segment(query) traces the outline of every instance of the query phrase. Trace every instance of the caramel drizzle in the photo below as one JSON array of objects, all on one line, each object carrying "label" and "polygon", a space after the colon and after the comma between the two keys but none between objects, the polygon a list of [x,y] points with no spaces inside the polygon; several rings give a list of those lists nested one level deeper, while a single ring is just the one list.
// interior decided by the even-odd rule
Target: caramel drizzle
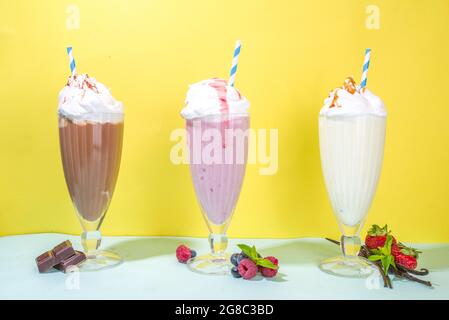
[{"label": "caramel drizzle", "polygon": [[334,89],[334,90],[330,92],[329,97],[333,97],[333,99],[329,108],[337,107],[341,107],[338,103],[338,89],[343,89],[350,93],[351,94],[355,94],[353,93],[357,92],[357,87],[356,83],[352,77],[347,77],[344,82],[342,87]]}]

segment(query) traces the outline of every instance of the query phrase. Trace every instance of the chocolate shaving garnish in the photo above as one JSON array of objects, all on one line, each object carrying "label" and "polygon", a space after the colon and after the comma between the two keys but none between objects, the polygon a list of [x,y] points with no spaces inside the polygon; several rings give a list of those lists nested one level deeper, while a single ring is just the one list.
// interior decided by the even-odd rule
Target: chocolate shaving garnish
[{"label": "chocolate shaving garnish", "polygon": [[[98,89],[95,84],[96,83],[92,83],[88,74],[86,74],[85,77],[85,79],[83,79],[82,83],[75,83],[75,86],[80,89],[85,89],[83,90],[89,89],[93,91],[98,94],[99,93]],[[77,75],[73,75],[73,79],[72,80],[70,76],[66,84],[66,86],[72,86],[77,77]],[[85,92],[84,90],[83,97],[84,97]]]},{"label": "chocolate shaving garnish", "polygon": [[84,80],[84,83],[88,88],[97,93],[99,93],[97,87],[96,88],[95,84],[90,83],[88,80]]}]

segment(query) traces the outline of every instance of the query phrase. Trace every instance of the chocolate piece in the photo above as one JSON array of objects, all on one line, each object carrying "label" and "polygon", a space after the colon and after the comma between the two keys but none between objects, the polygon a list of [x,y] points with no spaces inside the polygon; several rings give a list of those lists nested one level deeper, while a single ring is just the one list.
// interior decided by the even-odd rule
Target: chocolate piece
[{"label": "chocolate piece", "polygon": [[75,255],[75,251],[72,246],[71,241],[67,240],[58,245],[53,249],[53,253],[56,259],[56,263],[54,264],[57,264],[66,259],[74,255]]},{"label": "chocolate piece", "polygon": [[57,263],[53,251],[50,250],[42,254],[35,259],[36,262],[38,267],[39,272],[41,273],[45,272],[51,268]]},{"label": "chocolate piece", "polygon": [[55,247],[53,249],[42,254],[36,258],[36,262],[38,267],[39,272],[42,273],[48,271],[52,267],[64,260],[76,254],[74,250],[70,241],[66,240]]},{"label": "chocolate piece", "polygon": [[83,262],[87,259],[85,254],[84,253],[79,251],[75,251],[75,254],[56,265],[53,267],[59,270],[65,272],[63,273],[69,272],[72,267],[77,266]]}]

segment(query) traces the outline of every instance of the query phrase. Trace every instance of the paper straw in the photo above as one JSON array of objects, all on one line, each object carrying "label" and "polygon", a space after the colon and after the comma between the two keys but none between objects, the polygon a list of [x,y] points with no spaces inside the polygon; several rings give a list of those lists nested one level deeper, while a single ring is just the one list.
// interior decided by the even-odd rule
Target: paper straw
[{"label": "paper straw", "polygon": [[74,75],[76,74],[76,67],[75,62],[72,51],[72,47],[67,47],[67,51],[69,58],[71,74]]},{"label": "paper straw", "polygon": [[371,49],[367,48],[365,53],[365,57],[363,66],[363,70],[362,75],[360,89],[364,89],[366,87],[367,81],[367,77],[370,61],[370,57]]},{"label": "paper straw", "polygon": [[229,82],[227,83],[231,86],[234,86],[235,81],[235,77],[237,69],[238,63],[238,59],[240,52],[241,47],[241,43],[239,40],[236,42],[236,46],[234,52],[230,74]]}]

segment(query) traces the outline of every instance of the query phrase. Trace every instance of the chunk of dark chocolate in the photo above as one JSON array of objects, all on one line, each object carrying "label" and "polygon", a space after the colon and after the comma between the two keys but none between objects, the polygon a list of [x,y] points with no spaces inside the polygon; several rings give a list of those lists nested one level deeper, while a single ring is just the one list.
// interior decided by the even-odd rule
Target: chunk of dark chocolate
[{"label": "chunk of dark chocolate", "polygon": [[70,272],[70,269],[76,266],[77,266],[83,262],[87,259],[85,254],[84,253],[79,251],[75,251],[75,254],[56,265],[53,267],[55,268],[66,273],[66,272]]},{"label": "chunk of dark chocolate", "polygon": [[56,264],[57,264],[66,259],[74,255],[75,255],[75,251],[72,246],[71,241],[67,240],[58,245],[53,249],[53,253],[56,259]]},{"label": "chunk of dark chocolate", "polygon": [[36,262],[38,267],[39,272],[42,273],[47,271],[64,260],[71,257],[71,256],[75,255],[75,250],[74,250],[70,241],[66,240],[55,247],[53,249],[42,254],[36,258]]},{"label": "chunk of dark chocolate", "polygon": [[54,266],[57,262],[55,257],[53,253],[54,252],[50,250],[42,254],[35,259],[37,264],[38,269],[40,273],[43,273],[47,271]]}]

